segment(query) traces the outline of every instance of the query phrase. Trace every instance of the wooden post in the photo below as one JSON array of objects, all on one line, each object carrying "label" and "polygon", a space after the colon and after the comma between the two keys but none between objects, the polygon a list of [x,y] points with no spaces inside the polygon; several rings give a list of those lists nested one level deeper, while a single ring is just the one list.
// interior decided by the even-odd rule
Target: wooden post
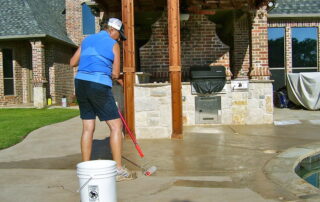
[{"label": "wooden post", "polygon": [[182,105],[181,82],[181,71],[180,38],[180,19],[179,4],[179,0],[167,0],[168,8],[168,26],[169,48],[169,66],[171,86],[172,108],[172,138],[179,139],[183,139],[182,132]]},{"label": "wooden post", "polygon": [[134,95],[135,73],[135,49],[134,26],[134,0],[122,0],[122,21],[124,25],[125,33],[127,40],[123,44],[123,61],[124,83],[124,100],[125,118],[130,129],[135,135],[135,120],[134,99]]}]

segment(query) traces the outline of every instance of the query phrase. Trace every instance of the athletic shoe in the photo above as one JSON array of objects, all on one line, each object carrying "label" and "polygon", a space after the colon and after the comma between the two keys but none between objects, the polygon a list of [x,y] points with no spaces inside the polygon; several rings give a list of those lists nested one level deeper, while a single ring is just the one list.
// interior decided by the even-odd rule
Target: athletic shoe
[{"label": "athletic shoe", "polygon": [[134,172],[129,171],[127,168],[123,167],[122,168],[118,169],[120,168],[117,168],[117,173],[116,180],[117,182],[124,181],[132,180],[137,178],[136,173]]}]

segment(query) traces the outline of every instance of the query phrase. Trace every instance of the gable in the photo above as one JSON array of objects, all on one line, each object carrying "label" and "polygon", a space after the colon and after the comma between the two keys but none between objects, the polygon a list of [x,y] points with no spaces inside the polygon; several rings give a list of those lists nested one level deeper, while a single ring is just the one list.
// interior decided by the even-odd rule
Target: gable
[{"label": "gable", "polygon": [[37,37],[49,37],[72,44],[74,43],[68,38],[66,30],[65,25],[65,16],[63,12],[65,8],[65,0],[53,0],[49,1],[37,0],[1,0],[0,15],[5,16],[0,19],[0,39],[20,38]]}]

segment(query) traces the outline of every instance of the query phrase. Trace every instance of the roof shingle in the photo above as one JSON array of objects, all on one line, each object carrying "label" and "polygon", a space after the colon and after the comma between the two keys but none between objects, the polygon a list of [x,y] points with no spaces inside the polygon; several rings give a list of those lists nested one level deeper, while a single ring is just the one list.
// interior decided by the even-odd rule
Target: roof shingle
[{"label": "roof shingle", "polygon": [[65,17],[63,13],[65,6],[65,0],[52,0],[48,1],[40,0],[0,0],[0,13],[2,17],[0,19],[0,38],[11,38],[34,36],[49,36],[62,41],[66,42],[70,44],[74,44],[68,36],[66,31],[65,24]]},{"label": "roof shingle", "polygon": [[306,17],[312,15],[320,15],[320,0],[276,0],[278,6],[270,11],[269,15],[285,16],[290,15],[296,15],[300,16],[300,17],[305,15]]}]

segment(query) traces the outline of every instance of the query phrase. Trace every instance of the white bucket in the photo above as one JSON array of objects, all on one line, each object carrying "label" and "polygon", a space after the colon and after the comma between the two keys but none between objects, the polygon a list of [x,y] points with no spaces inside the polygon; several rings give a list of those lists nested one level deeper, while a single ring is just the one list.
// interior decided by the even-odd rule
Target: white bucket
[{"label": "white bucket", "polygon": [[87,161],[77,164],[77,175],[79,179],[80,189],[79,188],[81,198],[81,202],[117,202],[116,185],[116,179],[115,179],[117,172],[116,166],[116,162],[111,160],[95,160],[93,161]]}]

